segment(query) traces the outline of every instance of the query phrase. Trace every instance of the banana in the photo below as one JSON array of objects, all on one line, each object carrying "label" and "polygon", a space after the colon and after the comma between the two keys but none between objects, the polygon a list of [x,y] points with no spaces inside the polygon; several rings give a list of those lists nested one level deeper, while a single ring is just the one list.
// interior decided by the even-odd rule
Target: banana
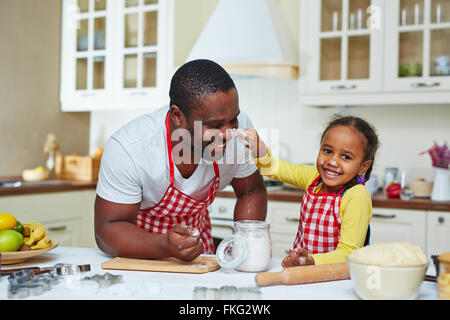
[{"label": "banana", "polygon": [[44,226],[40,223],[34,222],[30,223],[24,223],[22,224],[24,228],[24,234],[23,232],[24,237],[29,237],[28,241],[27,242],[23,241],[30,246],[31,246],[36,242],[44,238],[46,230]]},{"label": "banana", "polygon": [[46,248],[51,246],[51,244],[52,240],[47,236],[45,236],[45,237],[38,241],[35,245],[31,246],[31,250],[41,249]]}]

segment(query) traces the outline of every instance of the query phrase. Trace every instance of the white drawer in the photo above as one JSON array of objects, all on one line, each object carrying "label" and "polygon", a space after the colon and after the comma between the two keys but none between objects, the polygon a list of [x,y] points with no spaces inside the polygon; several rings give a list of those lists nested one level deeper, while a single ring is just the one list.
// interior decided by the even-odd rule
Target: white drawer
[{"label": "white drawer", "polygon": [[270,211],[270,217],[271,231],[279,233],[284,233],[290,235],[295,235],[297,232],[299,224],[299,218],[300,214],[299,211],[298,206],[292,206],[290,205],[286,206],[282,206],[278,205],[276,206],[271,206]]},{"label": "white drawer", "polygon": [[209,214],[211,218],[224,218],[233,219],[234,215],[234,209],[236,201],[236,199],[234,198],[226,198],[216,197],[212,204],[208,207]]}]

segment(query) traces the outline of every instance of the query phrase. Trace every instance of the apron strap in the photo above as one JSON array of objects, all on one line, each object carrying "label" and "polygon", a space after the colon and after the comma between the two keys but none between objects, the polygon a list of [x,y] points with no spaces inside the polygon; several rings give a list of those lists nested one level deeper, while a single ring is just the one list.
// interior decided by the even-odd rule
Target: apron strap
[{"label": "apron strap", "polygon": [[170,171],[170,175],[171,185],[175,184],[174,183],[174,170],[172,154],[172,146],[170,132],[170,122],[169,113],[168,111],[166,118],[166,135],[168,150],[169,163]]},{"label": "apron strap", "polygon": [[[321,183],[323,182],[321,177],[320,176],[320,175],[314,180],[313,185],[314,186],[316,187],[317,186]],[[343,196],[343,195],[346,190],[344,186],[341,190],[336,193],[338,195]]]}]

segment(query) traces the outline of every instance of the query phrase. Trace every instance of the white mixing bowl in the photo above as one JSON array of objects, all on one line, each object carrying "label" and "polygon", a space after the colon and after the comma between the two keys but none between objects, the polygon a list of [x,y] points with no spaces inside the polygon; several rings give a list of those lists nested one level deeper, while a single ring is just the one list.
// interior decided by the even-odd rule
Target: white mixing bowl
[{"label": "white mixing bowl", "polygon": [[411,266],[382,266],[371,264],[364,264],[356,261],[352,261],[351,257],[347,256],[347,262],[349,266],[351,280],[353,281],[355,292],[361,299],[372,300],[407,300],[416,299],[418,295],[420,287],[424,279],[428,263]]}]

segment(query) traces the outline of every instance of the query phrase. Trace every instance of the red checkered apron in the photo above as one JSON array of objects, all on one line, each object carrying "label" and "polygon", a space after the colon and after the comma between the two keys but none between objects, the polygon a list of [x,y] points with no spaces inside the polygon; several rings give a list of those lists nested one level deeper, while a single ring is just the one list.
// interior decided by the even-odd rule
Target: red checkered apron
[{"label": "red checkered apron", "polygon": [[134,223],[148,232],[157,233],[168,233],[175,224],[184,224],[198,229],[200,233],[200,237],[204,245],[204,253],[214,254],[214,247],[211,234],[211,224],[207,207],[213,202],[219,187],[219,183],[220,179],[218,166],[215,161],[213,164],[215,175],[212,185],[205,200],[200,201],[182,192],[174,186],[174,167],[172,155],[172,145],[170,135],[170,127],[169,118],[167,115],[166,120],[166,132],[168,149],[170,173],[170,184],[160,202],[153,207],[146,209],[140,210]]},{"label": "red checkered apron", "polygon": [[298,230],[294,244],[294,248],[300,247],[306,249],[309,254],[324,253],[334,251],[338,245],[340,233],[341,222],[339,210],[342,196],[344,188],[335,194],[331,193],[314,193],[314,189],[321,183],[321,179],[319,175],[311,184],[308,188],[303,198],[300,211],[300,221]]}]

